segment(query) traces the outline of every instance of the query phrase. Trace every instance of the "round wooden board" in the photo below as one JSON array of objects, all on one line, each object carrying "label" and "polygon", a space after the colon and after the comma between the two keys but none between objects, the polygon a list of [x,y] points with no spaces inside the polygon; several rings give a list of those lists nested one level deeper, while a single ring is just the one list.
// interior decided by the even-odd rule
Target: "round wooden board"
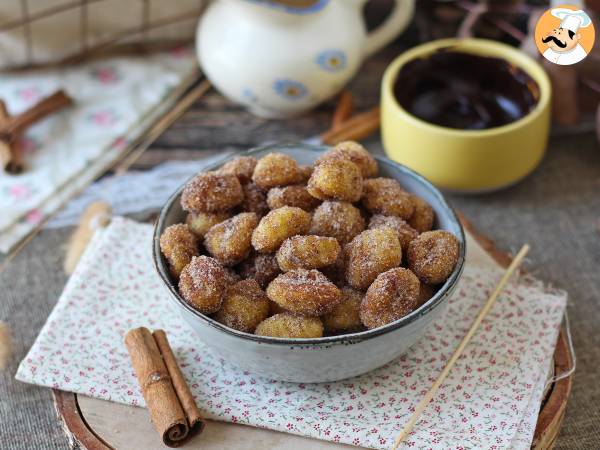
[{"label": "round wooden board", "polygon": [[[549,450],[553,448],[561,426],[572,385],[572,377],[569,376],[553,383],[547,390],[540,410],[532,444],[532,450]],[[54,402],[57,414],[63,425],[64,430],[72,445],[76,445],[86,450],[102,450],[111,448],[88,424],[79,407],[77,394],[53,389]],[[476,231],[472,224],[463,216],[459,213],[462,224],[469,233],[494,260],[503,266],[507,266],[511,260],[510,255],[498,249],[490,239]],[[571,368],[573,362],[564,327],[560,332],[554,356],[554,374],[564,373]]]}]

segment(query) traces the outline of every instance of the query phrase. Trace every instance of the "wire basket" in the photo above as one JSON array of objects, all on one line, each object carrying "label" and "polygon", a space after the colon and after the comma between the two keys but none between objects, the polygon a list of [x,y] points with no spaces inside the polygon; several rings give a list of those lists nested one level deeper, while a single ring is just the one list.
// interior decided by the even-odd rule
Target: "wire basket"
[{"label": "wire basket", "polygon": [[206,1],[201,0],[0,0],[0,70],[69,62],[95,54],[117,52],[134,48],[138,51],[151,50],[192,40],[198,20]]}]

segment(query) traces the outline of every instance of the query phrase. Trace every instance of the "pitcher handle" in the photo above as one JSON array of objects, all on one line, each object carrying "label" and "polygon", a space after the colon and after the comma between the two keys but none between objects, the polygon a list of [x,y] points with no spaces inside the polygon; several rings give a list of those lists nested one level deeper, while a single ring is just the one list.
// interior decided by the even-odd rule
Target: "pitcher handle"
[{"label": "pitcher handle", "polygon": [[382,24],[373,30],[368,34],[365,49],[365,56],[369,56],[376,52],[386,45],[399,35],[406,27],[413,16],[415,3],[415,0],[395,0],[395,4],[389,15]]}]

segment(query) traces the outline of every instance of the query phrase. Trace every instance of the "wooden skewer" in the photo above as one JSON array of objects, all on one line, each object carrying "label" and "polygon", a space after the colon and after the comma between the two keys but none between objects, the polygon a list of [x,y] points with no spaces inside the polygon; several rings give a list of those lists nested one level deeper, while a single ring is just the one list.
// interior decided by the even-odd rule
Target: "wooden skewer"
[{"label": "wooden skewer", "polygon": [[131,166],[161,134],[183,114],[192,104],[206,93],[211,87],[211,83],[206,79],[186,93],[181,99],[170,111],[161,118],[136,146],[137,148],[116,166],[115,175],[121,175],[127,171]]},{"label": "wooden skewer", "polygon": [[530,249],[529,244],[524,244],[509,266],[482,308],[468,331],[432,386],[419,403],[407,424],[403,428],[395,440],[392,450],[396,450],[401,443],[406,439],[419,419],[421,415],[443,382],[454,365],[477,330],[485,317],[491,309],[502,290],[512,275],[519,266]]}]

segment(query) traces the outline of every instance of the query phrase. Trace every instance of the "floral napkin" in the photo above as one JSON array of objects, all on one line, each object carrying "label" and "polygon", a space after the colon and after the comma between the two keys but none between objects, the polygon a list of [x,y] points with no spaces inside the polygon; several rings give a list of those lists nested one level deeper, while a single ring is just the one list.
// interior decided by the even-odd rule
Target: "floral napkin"
[{"label": "floral napkin", "polygon": [[30,128],[26,133],[22,143],[26,156],[27,171],[19,175],[0,174],[0,251],[7,252],[42,220],[57,209],[73,194],[88,184],[120,156],[128,143],[140,135],[168,106],[171,94],[191,80],[196,67],[195,56],[191,49],[180,48],[144,57],[117,57],[93,61],[82,65],[0,74],[0,98],[4,100],[11,115],[22,112],[61,87],[75,100],[74,106],[49,117]]},{"label": "floral napkin", "polygon": [[[131,405],[144,405],[123,341],[124,332],[139,325],[166,330],[180,364],[200,407],[208,417],[369,448],[388,449],[421,398],[429,388],[502,274],[498,268],[481,269],[469,255],[466,268],[446,313],[406,355],[368,374],[337,382],[317,384],[296,384],[261,378],[240,370],[216,356],[197,338],[173,306],[152,266],[151,257],[152,227],[116,217],[108,228],[97,233],[29,353],[20,365],[16,376],[19,380]],[[529,449],[567,297],[565,292],[549,289],[533,278],[521,278],[508,284],[490,313],[401,448],[436,449]]]}]

